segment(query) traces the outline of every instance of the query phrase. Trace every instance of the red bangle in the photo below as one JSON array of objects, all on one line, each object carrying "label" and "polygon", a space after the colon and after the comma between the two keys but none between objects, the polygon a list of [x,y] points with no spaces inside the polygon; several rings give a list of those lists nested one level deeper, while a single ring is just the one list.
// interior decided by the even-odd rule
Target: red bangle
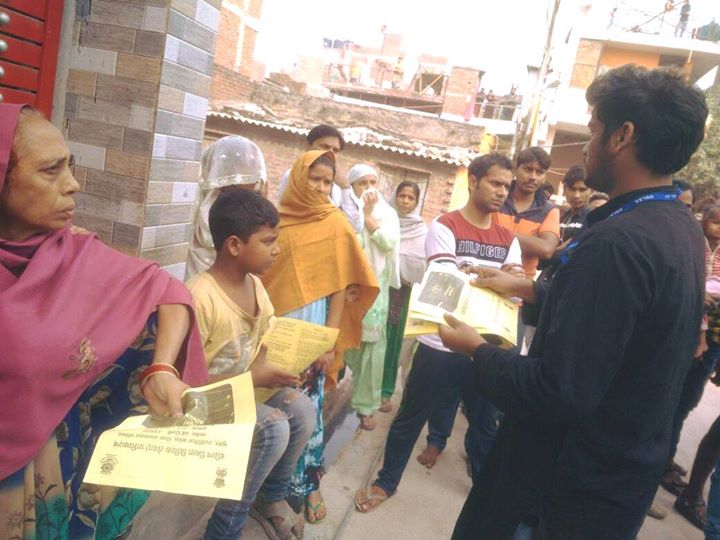
[{"label": "red bangle", "polygon": [[142,371],[139,378],[139,381],[141,388],[149,377],[160,372],[164,372],[172,374],[179,379],[180,378],[178,370],[174,366],[170,364],[164,363],[156,363],[152,364]]}]

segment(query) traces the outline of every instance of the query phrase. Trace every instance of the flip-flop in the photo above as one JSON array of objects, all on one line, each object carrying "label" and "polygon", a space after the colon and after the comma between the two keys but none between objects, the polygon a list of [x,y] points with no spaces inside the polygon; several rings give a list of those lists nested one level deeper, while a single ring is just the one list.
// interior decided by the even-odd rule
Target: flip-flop
[{"label": "flip-flop", "polygon": [[[362,513],[369,513],[377,508],[391,496],[386,494],[382,495],[375,494],[371,492],[373,486],[357,491],[354,498],[355,508]],[[372,501],[379,501],[377,504],[368,509],[363,509],[364,505]],[[361,502],[357,499],[361,493],[365,496],[365,501]]]},{"label": "flip-flop", "polygon": [[[256,501],[250,510],[250,514],[262,527],[271,540],[296,540],[303,538],[304,528],[304,522],[301,517],[294,513],[287,503],[283,501],[269,503],[265,503]],[[271,518],[280,518],[282,522],[278,530]]]},{"label": "flip-flop", "polygon": [[[320,524],[326,520],[327,516],[327,508],[321,494],[321,500],[314,505],[308,501],[306,495],[305,504],[305,519],[307,523],[314,525]],[[319,519],[311,520],[309,517],[307,512],[308,508],[312,511],[314,515],[317,515],[317,512],[321,507],[325,507],[325,517]]]}]

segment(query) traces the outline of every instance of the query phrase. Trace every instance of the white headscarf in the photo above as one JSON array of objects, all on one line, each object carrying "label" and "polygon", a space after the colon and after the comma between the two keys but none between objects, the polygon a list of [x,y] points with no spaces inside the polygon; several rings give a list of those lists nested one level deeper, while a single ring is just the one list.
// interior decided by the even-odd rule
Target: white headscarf
[{"label": "white headscarf", "polygon": [[[420,202],[418,197],[418,201],[414,210],[408,214],[403,214],[398,211],[401,238],[400,245],[400,276],[402,282],[409,285],[421,282],[426,268],[425,249],[425,240],[429,229],[420,215]],[[396,192],[396,198],[400,187]],[[403,187],[411,187],[407,185]]]},{"label": "white headscarf", "polygon": [[203,180],[200,184],[200,192],[186,272],[186,279],[208,269],[215,262],[216,254],[209,228],[208,219],[210,209],[220,193],[221,188],[234,185],[264,183],[267,179],[266,167],[263,154],[255,143],[241,136],[229,136],[220,139],[209,146],[202,156],[201,169]]},{"label": "white headscarf", "polygon": [[[373,209],[372,215],[385,234],[395,238],[395,248],[389,253],[381,251],[372,239],[370,234],[365,226],[362,231],[363,242],[368,259],[378,277],[382,274],[388,264],[390,265],[389,278],[389,285],[394,288],[400,288],[399,261],[400,233],[400,227],[397,213],[384,199],[380,193],[372,188],[364,193],[375,191],[378,193],[378,201]],[[347,178],[351,185],[363,177],[372,176],[379,179],[379,175],[374,168],[364,164],[359,164],[352,167],[348,172]],[[361,212],[364,206],[362,198],[358,198],[351,189],[353,197]]]}]

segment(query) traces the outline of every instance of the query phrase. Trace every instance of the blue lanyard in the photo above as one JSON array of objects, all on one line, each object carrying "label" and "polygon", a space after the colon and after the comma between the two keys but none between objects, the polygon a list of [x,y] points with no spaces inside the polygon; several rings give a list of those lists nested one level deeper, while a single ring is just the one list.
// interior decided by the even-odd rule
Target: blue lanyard
[{"label": "blue lanyard", "polygon": [[[631,201],[609,214],[608,218],[612,218],[631,211],[641,204],[658,201],[663,201],[667,202],[676,200],[682,191],[678,190],[674,192],[660,191],[662,192],[652,192],[637,198]],[[560,256],[560,267],[567,263],[572,252],[576,248],[580,241],[579,240],[569,244]]]}]

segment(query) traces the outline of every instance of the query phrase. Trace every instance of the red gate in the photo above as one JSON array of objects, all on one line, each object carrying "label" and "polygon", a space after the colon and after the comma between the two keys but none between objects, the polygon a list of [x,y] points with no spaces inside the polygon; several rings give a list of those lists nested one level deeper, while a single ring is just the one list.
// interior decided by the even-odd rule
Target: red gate
[{"label": "red gate", "polygon": [[43,111],[47,116],[51,114],[64,0],[0,0],[0,100],[15,103],[28,103]]}]

